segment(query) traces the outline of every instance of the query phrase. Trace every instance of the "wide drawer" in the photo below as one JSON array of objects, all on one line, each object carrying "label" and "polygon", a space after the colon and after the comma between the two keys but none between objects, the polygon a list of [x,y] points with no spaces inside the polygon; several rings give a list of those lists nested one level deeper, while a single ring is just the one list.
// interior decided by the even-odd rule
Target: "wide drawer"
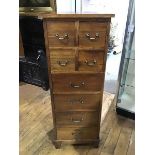
[{"label": "wide drawer", "polygon": [[50,53],[50,57],[51,71],[56,72],[63,71],[61,72],[75,71],[75,51],[73,50],[51,50]]},{"label": "wide drawer", "polygon": [[80,50],[79,53],[79,61],[78,59],[79,66],[78,70],[81,71],[95,71],[100,72],[98,71],[103,71],[103,65],[105,58],[105,52],[102,50]]},{"label": "wide drawer", "polygon": [[71,46],[71,47],[75,45],[75,39],[76,33],[75,26],[75,22],[64,22],[48,21],[47,24],[47,29],[48,41],[49,47],[66,47]]},{"label": "wide drawer", "polygon": [[61,92],[88,92],[101,91],[102,89],[103,83],[103,79],[104,75],[103,73],[99,73],[85,74],[87,73],[79,74],[70,74],[62,73],[60,74],[52,74],[53,90],[54,93]]},{"label": "wide drawer", "polygon": [[69,111],[76,110],[74,111],[79,110],[98,110],[99,108],[100,103],[101,101],[101,97],[100,93],[98,94],[71,94],[73,95],[67,94],[64,95],[60,94],[55,94],[54,97],[55,110],[58,111]]},{"label": "wide drawer", "polygon": [[77,128],[57,128],[57,139],[60,140],[81,140],[94,139],[98,139],[99,137],[98,129],[97,127],[83,128],[75,127]]},{"label": "wide drawer", "polygon": [[96,47],[105,48],[107,35],[107,23],[95,22],[80,22],[79,27],[79,46],[82,47]]},{"label": "wide drawer", "polygon": [[86,126],[84,127],[89,126],[93,126],[99,124],[99,115],[98,111],[94,112],[58,112],[54,113],[56,114],[56,122],[57,126]]}]

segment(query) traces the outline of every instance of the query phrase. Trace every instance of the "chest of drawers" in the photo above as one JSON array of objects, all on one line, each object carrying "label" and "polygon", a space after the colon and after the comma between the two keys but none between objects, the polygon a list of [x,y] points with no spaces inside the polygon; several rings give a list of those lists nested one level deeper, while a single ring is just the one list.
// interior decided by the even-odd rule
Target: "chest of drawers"
[{"label": "chest of drawers", "polygon": [[54,136],[53,143],[55,144],[56,148],[60,147],[61,143],[82,144],[93,144],[97,146],[99,142],[99,136],[101,115],[103,91],[106,62],[107,49],[108,39],[110,28],[111,17],[115,15],[85,15],[68,15],[63,15],[55,15],[44,18],[44,27],[48,65],[50,86],[52,106],[53,117],[54,131]]}]

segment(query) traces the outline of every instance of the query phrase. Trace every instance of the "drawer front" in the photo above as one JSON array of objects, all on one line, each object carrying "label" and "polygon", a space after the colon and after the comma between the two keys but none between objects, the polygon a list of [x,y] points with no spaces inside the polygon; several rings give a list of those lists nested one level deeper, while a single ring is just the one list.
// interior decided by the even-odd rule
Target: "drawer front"
[{"label": "drawer front", "polygon": [[96,49],[96,51],[94,50],[90,51],[79,51],[79,71],[103,71],[103,64],[105,57],[104,59],[105,55],[105,52],[100,50],[97,51]]},{"label": "drawer front", "polygon": [[102,90],[103,82],[103,73],[89,74],[67,74],[64,73],[60,74],[52,74],[53,90],[54,93],[61,92],[85,92],[100,91]]},{"label": "drawer front", "polygon": [[64,95],[60,94],[62,95],[55,94],[54,96],[55,110],[58,111],[62,111],[81,110],[81,109],[84,110],[89,110],[87,109],[94,110],[98,110],[101,100],[100,99],[100,94],[88,94],[90,95],[80,94],[81,95],[77,94],[69,95],[70,94]]},{"label": "drawer front", "polygon": [[51,21],[47,22],[47,31],[49,47],[67,47],[71,46],[71,47],[75,45],[75,37],[76,33],[75,26],[75,22],[49,22]]},{"label": "drawer front", "polygon": [[80,22],[79,31],[79,46],[82,47],[97,47],[104,48],[106,44],[106,40],[107,36],[106,37],[107,31],[107,25],[106,23],[92,22]]},{"label": "drawer front", "polygon": [[74,126],[72,127],[77,126],[90,126],[97,125],[99,122],[99,116],[98,111],[96,112],[66,112],[62,113],[58,112],[56,114],[56,122],[57,126]]},{"label": "drawer front", "polygon": [[98,139],[99,137],[98,129],[97,127],[85,128],[81,128],[75,127],[77,128],[57,128],[57,139],[60,140],[81,140],[94,139]]},{"label": "drawer front", "polygon": [[62,72],[61,71],[65,72],[66,70],[66,72],[71,71],[75,71],[75,51],[73,50],[51,50],[50,53],[50,57],[51,71],[54,72],[60,72],[58,71]]}]

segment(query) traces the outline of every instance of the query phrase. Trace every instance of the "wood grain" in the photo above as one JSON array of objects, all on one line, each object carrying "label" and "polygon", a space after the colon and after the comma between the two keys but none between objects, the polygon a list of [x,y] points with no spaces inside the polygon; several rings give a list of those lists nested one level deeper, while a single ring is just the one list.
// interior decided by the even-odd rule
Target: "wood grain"
[{"label": "wood grain", "polygon": [[55,93],[58,92],[80,92],[101,91],[102,86],[103,82],[103,75],[102,73],[94,74],[65,74],[61,73],[63,74],[52,74],[52,79],[51,79],[53,82],[53,90]]},{"label": "wood grain", "polygon": [[58,113],[57,111],[56,116],[56,120],[57,126],[66,127],[72,127],[81,126],[85,127],[92,126],[97,126],[99,123],[99,119],[98,112],[77,112],[73,111],[71,112],[64,112]]},{"label": "wood grain", "polygon": [[[93,31],[87,31],[89,30],[85,31],[80,31],[79,34],[79,47],[89,47],[100,48],[104,49],[105,48],[106,40],[106,33],[107,33],[105,29],[105,31],[103,30],[104,31],[99,31],[96,29]],[[99,34],[99,37],[96,37],[96,34]],[[89,37],[85,36],[88,34],[89,34]],[[92,37],[92,41],[91,39]]]},{"label": "wood grain", "polygon": [[37,12],[39,13],[33,12],[23,12],[25,13],[20,12],[20,16],[36,16],[43,19],[63,19],[61,18],[66,19],[76,19],[80,18],[84,19],[88,19],[88,18],[93,20],[94,18],[98,19],[102,19],[103,21],[103,18],[107,19],[111,19],[109,18],[116,16],[113,14],[72,14],[74,13],[66,14],[58,14],[54,12],[48,13],[46,13],[42,12],[44,13],[39,12],[41,13]]},{"label": "wood grain", "polygon": [[133,128],[132,132],[132,136],[131,134],[129,145],[128,148],[127,155],[134,155],[135,153],[135,130]]},{"label": "wood grain", "polygon": [[90,111],[88,110],[93,111],[97,111],[99,107],[99,103],[101,102],[100,98],[100,94],[71,94],[73,95],[67,94],[55,94],[54,97],[55,107],[55,111],[63,112],[66,111]]},{"label": "wood grain", "polygon": [[60,71],[64,72],[75,71],[75,51],[73,50],[62,50],[64,51],[58,50],[51,50],[50,53],[50,60],[51,68],[51,72],[62,72]]},{"label": "wood grain", "polygon": [[118,141],[116,147],[114,154],[115,155],[126,154],[127,152],[128,147],[132,131],[132,128],[122,128]]},{"label": "wood grain", "polygon": [[[56,46],[64,47],[68,46],[69,47],[73,47],[75,44],[76,39],[75,34],[76,36],[75,22],[70,21],[68,22],[63,22],[51,21],[47,21],[47,31],[48,35],[49,47],[58,47]],[[69,35],[65,38],[65,34]],[[56,36],[57,35],[59,36]]]},{"label": "wood grain", "polygon": [[74,128],[76,127],[72,128],[58,128],[57,131],[58,129],[57,134],[57,139],[60,140],[76,140],[74,141],[80,140],[84,140],[97,139],[98,137],[98,131],[97,127],[91,127],[87,128],[79,127]]},{"label": "wood grain", "polygon": [[[134,145],[134,121],[117,115],[115,111],[115,105],[111,104],[115,96],[106,92],[103,93],[103,97],[104,107],[102,110],[102,117],[100,133],[100,141],[99,148],[94,148],[91,146],[84,146],[65,144],[67,145],[62,145],[61,149],[55,149],[55,148],[52,142],[53,132],[53,127],[51,106],[50,93],[49,91],[44,91],[39,87],[22,83],[24,84],[20,84],[19,90],[20,94],[19,98],[20,106],[19,104],[20,120],[20,130],[19,134],[20,140],[20,145],[19,147],[20,155],[60,155],[62,154],[67,155],[71,154],[78,155],[94,155],[94,154],[98,155],[102,154],[103,155],[107,155],[107,150],[110,152],[116,152],[119,146],[119,152],[125,152],[129,155],[134,155],[135,146]],[[115,139],[119,128],[121,128],[120,135],[117,140],[112,140],[113,142],[109,141],[111,136],[111,139]],[[108,144],[112,143],[115,148]],[[122,140],[126,138],[128,140]],[[115,133],[110,132],[108,131],[112,131]],[[104,110],[105,107],[107,111]],[[110,104],[111,106],[109,110]],[[116,142],[114,145],[114,141]],[[128,148],[126,147],[128,144]],[[110,147],[112,150],[110,151]],[[131,132],[132,129],[132,134]]]},{"label": "wood grain", "polygon": [[[111,18],[89,18],[82,15],[71,18],[66,18],[64,15],[61,19],[58,14],[57,17],[46,19],[44,21],[45,34],[47,53],[48,58],[50,50],[50,62],[51,66],[50,83],[52,83],[52,87],[50,87],[52,96],[52,109],[54,108],[53,114],[54,114],[55,137],[53,141],[57,149],[60,147],[62,142],[71,144],[76,143],[72,140],[63,139],[59,140],[57,138],[57,127],[70,127],[74,128],[80,125],[84,127],[90,126],[91,127],[94,125],[98,127],[98,135],[100,130],[99,126],[100,126],[103,91],[104,78],[105,66],[106,54],[105,48],[106,48],[108,43],[107,40]],[[96,103],[98,107],[97,112],[90,111],[89,109],[85,109],[85,113],[82,111],[74,111],[70,112],[66,111],[60,112],[55,111],[56,103],[54,99],[54,95],[61,94],[68,94],[78,94],[76,95],[90,93],[93,95],[95,93],[100,93],[100,102]],[[87,142],[92,142],[96,148],[97,146],[98,148],[99,138],[91,141],[87,141]],[[71,64],[71,70],[67,68],[68,62],[71,61],[69,57],[73,58],[74,56],[75,60],[73,60]],[[72,53],[67,55],[67,51],[66,47],[72,50],[76,51],[76,53],[72,55]],[[55,63],[59,61],[59,66],[61,61],[61,65],[65,66],[65,69],[59,68]],[[94,51],[84,51],[85,47],[94,49]],[[81,144],[86,142],[86,139],[81,139],[83,140],[75,142]],[[55,51],[54,52],[54,48],[61,49],[61,52]],[[64,56],[67,60],[56,60],[59,59],[63,59]],[[100,50],[98,52],[95,48]],[[83,72],[82,74],[79,72]],[[81,51],[78,50],[81,49]]]},{"label": "wood grain", "polygon": [[79,65],[78,70],[81,71],[94,71],[99,72],[104,70],[102,70],[103,68],[103,62],[105,54],[105,52],[101,50],[80,50],[79,52],[78,65],[79,63],[78,67]]}]

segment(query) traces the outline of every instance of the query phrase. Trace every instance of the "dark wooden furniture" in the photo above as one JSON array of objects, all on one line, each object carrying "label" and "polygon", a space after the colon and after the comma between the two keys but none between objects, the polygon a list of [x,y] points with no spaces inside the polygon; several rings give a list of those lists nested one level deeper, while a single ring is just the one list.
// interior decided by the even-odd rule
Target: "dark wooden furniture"
[{"label": "dark wooden furniture", "polygon": [[19,31],[19,57],[24,57],[24,50],[21,36],[21,33]]},{"label": "dark wooden furniture", "polygon": [[48,74],[47,63],[45,46],[44,33],[43,24],[43,20],[33,16],[27,16],[21,15],[19,19],[20,33],[20,46],[22,42],[23,48],[20,48],[20,54],[22,50],[24,54],[24,58],[20,56],[19,63],[19,77],[20,81],[39,86],[43,88],[44,90],[48,90],[49,89]]},{"label": "dark wooden furniture", "polygon": [[54,130],[54,139],[53,141],[57,149],[60,147],[62,142],[66,143],[77,144],[93,144],[98,147],[99,140],[100,122],[101,118],[102,100],[104,81],[106,63],[108,39],[110,28],[111,17],[115,16],[111,14],[106,15],[102,14],[96,15],[76,14],[58,15],[54,14],[44,16],[44,28],[46,47],[48,61],[49,77],[52,105],[53,116]]}]

